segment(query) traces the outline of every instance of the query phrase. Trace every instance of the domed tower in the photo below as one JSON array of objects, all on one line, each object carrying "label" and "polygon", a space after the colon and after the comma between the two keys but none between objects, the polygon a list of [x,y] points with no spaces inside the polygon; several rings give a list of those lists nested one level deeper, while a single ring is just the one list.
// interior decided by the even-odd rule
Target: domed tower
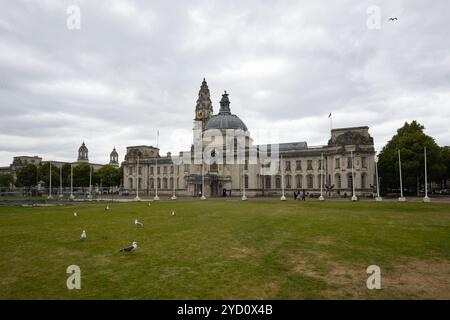
[{"label": "domed tower", "polygon": [[88,163],[89,162],[88,155],[88,149],[83,140],[83,142],[79,149],[78,150],[78,162]]},{"label": "domed tower", "polygon": [[220,102],[220,110],[218,114],[211,117],[207,122],[204,129],[206,130],[213,129],[240,129],[245,132],[249,131],[244,123],[238,116],[231,113],[230,107],[229,94],[225,91]]},{"label": "domed tower", "polygon": [[110,154],[110,160],[109,164],[112,166],[117,167],[119,167],[118,154],[115,147],[114,147],[113,151]]},{"label": "domed tower", "polygon": [[213,114],[212,102],[210,98],[210,92],[206,80],[204,78],[199,91],[198,98],[196,103],[195,114],[195,121],[201,121],[202,125],[202,129],[204,129],[206,122],[210,119]]}]

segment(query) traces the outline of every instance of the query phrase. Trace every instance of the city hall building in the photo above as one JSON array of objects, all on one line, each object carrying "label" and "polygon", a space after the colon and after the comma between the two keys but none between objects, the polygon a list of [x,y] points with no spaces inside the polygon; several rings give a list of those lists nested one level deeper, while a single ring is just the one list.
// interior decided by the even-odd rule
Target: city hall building
[{"label": "city hall building", "polygon": [[207,197],[230,196],[241,196],[244,192],[248,196],[280,196],[284,190],[287,197],[292,196],[293,192],[298,190],[316,196],[322,191],[325,196],[352,196],[353,184],[357,196],[372,196],[376,183],[374,158],[375,154],[373,138],[369,135],[369,128],[365,126],[348,128],[332,129],[328,144],[320,147],[309,147],[305,141],[267,145],[254,145],[247,126],[239,117],[231,112],[229,96],[226,92],[222,95],[219,112],[214,114],[208,86],[204,78],[201,85],[195,109],[193,141],[190,150],[180,152],[177,156],[159,154],[159,148],[151,146],[129,146],[125,155],[123,184],[126,189],[142,194],[170,196],[175,192],[177,196],[197,196],[201,194]]}]

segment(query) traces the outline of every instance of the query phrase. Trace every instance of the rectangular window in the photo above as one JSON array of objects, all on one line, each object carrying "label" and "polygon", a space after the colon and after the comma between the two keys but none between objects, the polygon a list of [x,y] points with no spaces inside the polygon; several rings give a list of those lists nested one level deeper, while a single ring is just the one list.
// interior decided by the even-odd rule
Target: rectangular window
[{"label": "rectangular window", "polygon": [[347,168],[350,169],[352,168],[352,157],[348,157],[347,160]]},{"label": "rectangular window", "polygon": [[151,167],[150,168],[150,174],[153,175],[154,174],[154,170],[153,166]]},{"label": "rectangular window", "polygon": [[161,172],[159,165],[157,168],[157,174],[159,175]]},{"label": "rectangular window", "polygon": [[322,169],[322,160],[318,160],[318,168],[319,170]]},{"label": "rectangular window", "polygon": [[307,160],[307,170],[313,170],[312,164],[312,160]]},{"label": "rectangular window", "polygon": [[167,174],[167,168],[165,165],[163,168],[163,173],[166,174]]},{"label": "rectangular window", "polygon": [[189,172],[189,165],[188,164],[184,164],[184,172]]},{"label": "rectangular window", "polygon": [[366,157],[363,157],[361,158],[362,168],[366,169],[367,167],[367,162]]},{"label": "rectangular window", "polygon": [[170,173],[173,174],[174,172],[174,168],[172,165],[170,168]]},{"label": "rectangular window", "polygon": [[340,160],[341,159],[337,158],[335,160],[335,169],[340,169]]},{"label": "rectangular window", "polygon": [[301,165],[301,160],[297,160],[296,163],[296,169],[297,171],[301,171],[302,170]]}]

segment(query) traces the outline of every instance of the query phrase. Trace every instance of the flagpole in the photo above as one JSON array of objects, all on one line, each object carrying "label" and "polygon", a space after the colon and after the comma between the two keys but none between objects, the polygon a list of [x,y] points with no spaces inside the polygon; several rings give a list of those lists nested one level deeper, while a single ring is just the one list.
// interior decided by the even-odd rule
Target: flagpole
[{"label": "flagpole", "polygon": [[354,168],[354,164],[353,151],[351,151],[351,155],[352,169],[352,188],[353,194],[351,200],[353,201],[357,201],[357,197],[355,193],[355,181]]},{"label": "flagpole", "polygon": [[140,161],[139,154],[137,158],[137,162],[136,179],[136,197],[134,199],[135,201],[139,201],[141,200],[139,196],[139,159]]},{"label": "flagpole", "polygon": [[177,199],[176,194],[176,168],[174,164],[173,163],[173,168],[174,172],[173,177],[173,196],[171,198],[172,200],[176,200]]},{"label": "flagpole", "polygon": [[320,171],[320,195],[319,199],[320,201],[324,201],[323,192],[323,165],[324,167],[323,158],[323,152],[321,155],[321,167],[319,173]]},{"label": "flagpole", "polygon": [[376,178],[377,194],[376,201],[382,201],[382,197],[380,195],[379,180],[380,182],[378,174],[378,160],[376,160],[375,163],[376,169],[375,167],[376,171]]},{"label": "flagpole", "polygon": [[283,161],[282,161],[283,159],[281,154],[280,166],[281,178],[282,195],[280,199],[282,201],[286,201],[286,198],[284,192],[284,179],[283,170],[284,172],[283,167]]},{"label": "flagpole", "polygon": [[424,149],[424,155],[425,173],[425,197],[423,199],[424,202],[429,202],[431,201],[429,197],[428,196],[427,176],[427,150],[425,146]]},{"label": "flagpole", "polygon": [[205,196],[204,179],[204,167],[203,150],[203,133],[202,131],[201,138],[201,161],[202,185],[202,189],[201,191],[202,195],[200,199],[203,200],[207,199],[206,198]]},{"label": "flagpole", "polygon": [[[155,165],[156,163],[155,182],[155,196],[153,200],[156,201],[160,200],[159,199],[158,194],[158,164],[157,159],[158,161],[159,149],[158,152],[156,156],[156,160]],[[159,130],[157,130],[157,150],[159,147]]]},{"label": "flagpole", "polygon": [[244,169],[246,168],[244,166],[242,170],[243,186],[243,191],[242,200],[245,201],[247,200],[246,192],[245,187],[245,182],[246,182]]},{"label": "flagpole", "polygon": [[48,198],[49,200],[53,199],[52,194],[52,171],[51,160],[49,163],[49,192]]},{"label": "flagpole", "polygon": [[400,183],[400,188],[401,194],[400,198],[398,200],[402,202],[406,201],[405,197],[403,195],[403,190],[402,177],[401,162],[401,158],[400,149],[398,150],[399,166]]},{"label": "flagpole", "polygon": [[63,197],[62,184],[62,164],[60,167],[60,192],[59,197],[61,198]]},{"label": "flagpole", "polygon": [[88,199],[91,200],[92,200],[92,165],[90,165],[90,173],[89,188],[89,192]]},{"label": "flagpole", "polygon": [[71,190],[69,198],[72,200],[75,198],[73,192],[73,166],[71,163],[71,178],[70,182],[71,186]]}]

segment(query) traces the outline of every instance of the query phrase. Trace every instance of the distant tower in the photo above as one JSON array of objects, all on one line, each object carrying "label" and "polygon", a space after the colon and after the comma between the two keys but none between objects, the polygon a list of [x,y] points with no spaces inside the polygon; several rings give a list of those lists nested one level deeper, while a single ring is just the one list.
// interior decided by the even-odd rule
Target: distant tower
[{"label": "distant tower", "polygon": [[112,166],[117,167],[119,167],[118,154],[115,148],[115,146],[113,150],[110,154],[110,160],[109,164]]},{"label": "distant tower", "polygon": [[195,121],[201,121],[203,130],[206,123],[213,115],[213,111],[212,102],[210,98],[210,92],[206,80],[204,78],[199,91],[198,98],[196,103],[195,114]]},{"label": "distant tower", "polygon": [[78,151],[78,162],[88,163],[89,162],[88,155],[88,149],[85,145],[84,140]]}]

